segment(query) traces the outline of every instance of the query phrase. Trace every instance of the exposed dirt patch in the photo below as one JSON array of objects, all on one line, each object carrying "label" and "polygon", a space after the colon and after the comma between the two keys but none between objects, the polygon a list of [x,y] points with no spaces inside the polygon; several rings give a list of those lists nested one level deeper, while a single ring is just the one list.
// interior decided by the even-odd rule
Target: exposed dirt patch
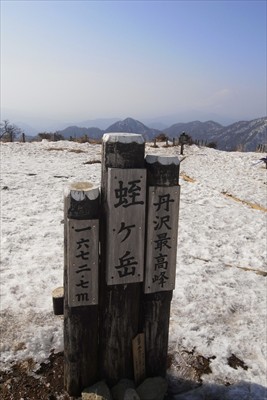
[{"label": "exposed dirt patch", "polygon": [[228,365],[233,368],[236,369],[239,367],[243,368],[245,370],[249,369],[248,368],[248,366],[241,360],[233,354],[227,359],[228,361]]},{"label": "exposed dirt patch", "polygon": [[205,358],[205,357],[201,355],[196,353],[194,348],[191,352],[185,349],[180,352],[173,355],[168,354],[168,367],[174,365],[178,371],[180,368],[184,373],[187,368],[191,379],[200,382],[202,382],[201,376],[205,374],[209,374],[213,372],[210,367],[210,361],[216,357]]},{"label": "exposed dirt patch", "polygon": [[[13,366],[10,371],[0,371],[0,396],[1,400],[68,400],[80,399],[71,397],[64,391],[64,378],[63,363],[64,357],[63,353],[52,353],[49,358],[47,363],[42,363],[39,369],[34,372],[35,368],[35,364],[32,359],[26,360]],[[210,363],[215,357],[206,358],[198,353],[193,348],[191,352],[183,348],[181,351],[168,355],[168,370],[175,373],[175,378],[169,380],[169,394],[165,400],[171,399],[173,394],[182,393],[202,385],[202,375],[212,373]],[[240,367],[246,370],[248,368],[243,361],[239,359],[233,354],[228,359],[228,363],[232,368],[236,368]]]},{"label": "exposed dirt patch", "polygon": [[207,358],[196,352],[194,347],[191,352],[186,349],[181,349],[171,354],[168,354],[168,358],[167,373],[169,384],[169,394],[172,395],[182,393],[193,389],[197,387],[202,385],[202,375],[213,373],[210,366],[211,360],[216,358],[215,356]]},{"label": "exposed dirt patch", "polygon": [[34,362],[30,359],[18,364],[14,365],[10,371],[6,372],[0,371],[0,398],[3,400],[22,400],[20,399],[29,400],[55,400],[59,398],[62,400],[68,400],[71,398],[64,392],[63,369],[63,353],[58,353],[56,354],[52,353],[49,358],[48,363],[41,364],[40,369],[33,374]]},{"label": "exposed dirt patch", "polygon": [[213,373],[210,366],[211,360],[216,358],[215,356],[207,358],[196,352],[194,347],[191,352],[186,349],[180,349],[180,350],[168,355],[168,360],[167,371],[169,378],[169,394],[176,394],[185,392],[194,388],[202,385],[202,375]]}]

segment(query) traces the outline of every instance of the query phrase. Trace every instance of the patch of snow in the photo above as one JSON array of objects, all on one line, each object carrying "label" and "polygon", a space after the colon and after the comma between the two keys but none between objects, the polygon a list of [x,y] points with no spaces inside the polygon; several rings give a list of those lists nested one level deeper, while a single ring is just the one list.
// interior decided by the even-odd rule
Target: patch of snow
[{"label": "patch of snow", "polygon": [[145,159],[148,164],[152,164],[157,162],[160,164],[165,165],[169,165],[173,164],[178,165],[179,163],[179,158],[176,156],[164,156],[154,155],[148,154]]},{"label": "patch of snow", "polygon": [[138,134],[130,133],[122,133],[118,132],[120,133],[107,133],[103,135],[103,142],[112,142],[129,143],[136,142],[134,143],[142,144],[144,143],[144,139],[142,135]]},{"label": "patch of snow", "polygon": [[[169,340],[169,351],[174,354],[181,348],[193,349],[206,358],[213,357],[210,366],[212,372],[202,377],[205,388],[230,383],[234,386],[223,387],[222,399],[264,399],[267,371],[267,334],[266,317],[267,313],[266,212],[267,208],[266,185],[266,169],[264,165],[254,163],[260,158],[258,153],[221,152],[213,149],[186,146],[180,169],[181,198],[180,205],[176,281],[176,287],[172,300]],[[63,141],[53,143],[44,141],[37,143],[1,143],[1,282],[1,368],[8,367],[17,361],[32,357],[38,363],[47,359],[51,350],[63,351],[63,319],[53,315],[51,293],[54,288],[63,285],[63,211],[64,189],[74,182],[90,182],[96,187],[100,186],[101,164],[85,164],[101,156],[101,146]],[[153,150],[153,155],[179,157],[179,147],[160,147]],[[228,359],[232,354],[242,360],[248,369],[229,367]],[[250,208],[249,203],[258,204],[259,209]],[[151,153],[152,148],[146,144],[147,153]],[[185,180],[182,176],[190,177],[193,181]]]}]

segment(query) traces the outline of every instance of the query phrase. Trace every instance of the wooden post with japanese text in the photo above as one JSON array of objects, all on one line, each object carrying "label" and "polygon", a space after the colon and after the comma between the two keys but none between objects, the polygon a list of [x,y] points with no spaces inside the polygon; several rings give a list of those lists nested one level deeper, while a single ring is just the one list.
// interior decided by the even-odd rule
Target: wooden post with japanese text
[{"label": "wooden post with japanese text", "polygon": [[64,201],[64,387],[70,396],[79,396],[84,388],[96,382],[98,375],[98,277],[99,265],[98,261],[99,251],[99,226],[100,194],[98,188],[89,183],[82,182],[71,185],[66,191]]},{"label": "wooden post with japanese text", "polygon": [[179,161],[177,157],[163,157],[155,155],[148,155],[146,158],[147,180],[147,204],[146,255],[144,289],[144,293],[142,301],[142,330],[145,335],[145,348],[146,370],[147,376],[165,376],[167,367],[168,336],[169,328],[170,308],[172,296],[172,292],[175,287],[177,242],[180,187],[179,186]]},{"label": "wooden post with japanese text", "polygon": [[144,271],[145,214],[146,198],[146,171],[144,167],[144,159],[145,143],[141,134],[111,133],[103,135],[101,198],[101,225],[100,229],[101,251],[100,284],[99,304],[100,310],[99,342],[100,356],[99,360],[101,377],[105,379],[109,385],[116,384],[121,378],[134,378],[132,347],[132,341],[139,332],[139,318],[141,293]]},{"label": "wooden post with japanese text", "polygon": [[70,396],[80,396],[83,390],[103,379],[111,387],[123,378],[134,379],[137,385],[147,377],[166,376],[170,308],[175,282],[180,188],[179,183],[179,161],[177,157],[164,157],[157,155],[145,155],[145,143],[141,134],[109,133],[103,136],[102,155],[101,191],[95,185],[85,182],[73,183],[66,189],[64,201],[64,287],[53,291],[53,303],[56,316],[62,314],[62,301],[64,296],[64,381],[65,389]]}]

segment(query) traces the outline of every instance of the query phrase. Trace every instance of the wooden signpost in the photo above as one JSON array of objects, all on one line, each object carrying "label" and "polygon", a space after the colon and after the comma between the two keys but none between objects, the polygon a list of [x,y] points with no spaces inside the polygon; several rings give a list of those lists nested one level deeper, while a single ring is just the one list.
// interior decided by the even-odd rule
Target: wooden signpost
[{"label": "wooden signpost", "polygon": [[[70,396],[79,396],[83,389],[103,379],[111,386],[124,378],[134,379],[138,385],[145,377],[165,376],[167,359],[169,322],[172,293],[175,287],[177,238],[179,207],[179,162],[177,157],[162,157],[154,154],[144,157],[145,145],[143,137],[138,134],[113,133],[104,135],[102,153],[101,200],[99,190],[91,184],[83,183],[72,184],[65,193],[64,242],[64,371],[65,388]],[[57,315],[61,313],[60,300],[63,296],[62,289],[59,298],[56,292],[52,295]]]},{"label": "wooden signpost", "polygon": [[[116,383],[122,378],[134,378],[133,367],[132,340],[139,332],[139,311],[142,285],[140,279],[144,266],[144,255],[138,245],[141,241],[138,240],[135,248],[131,247],[132,241],[128,235],[137,235],[134,230],[141,231],[141,237],[145,229],[144,220],[131,219],[130,214],[135,215],[136,211],[142,217],[145,200],[144,185],[145,179],[144,170],[144,159],[145,143],[143,137],[138,134],[126,134],[115,133],[103,135],[102,162],[101,198],[101,259],[99,305],[99,330],[100,372],[102,377],[111,385]],[[123,279],[121,284],[110,284],[114,281],[118,282],[125,277],[119,276],[119,271],[123,275],[135,277],[137,271],[135,283],[127,284]],[[115,175],[120,178],[112,182],[113,172],[108,170],[115,169],[118,174],[124,174],[121,169],[128,171],[128,175]],[[112,251],[115,265],[111,264],[112,272],[106,272],[110,265],[108,248]],[[108,234],[112,229],[112,235],[116,234],[118,240],[115,244]],[[130,247],[122,247],[124,238]],[[107,188],[113,188],[113,194],[109,194]],[[115,214],[119,223],[113,224]],[[114,260],[114,254],[117,254],[118,260]],[[112,250],[112,246],[116,246],[116,251]],[[126,217],[125,222],[121,217]],[[129,207],[121,207],[125,204]],[[121,206],[115,207],[116,203]],[[131,224],[136,226],[131,228]]]},{"label": "wooden signpost", "polygon": [[143,281],[144,263],[145,228],[146,185],[146,169],[130,169],[108,168],[107,197],[107,226],[106,249],[106,280],[108,285],[125,284],[134,283]]},{"label": "wooden signpost", "polygon": [[68,303],[69,307],[78,307],[98,304],[98,234],[99,220],[83,220],[67,219],[67,234],[69,242],[68,251]]},{"label": "wooden signpost", "polygon": [[98,375],[98,263],[98,222],[100,207],[100,200],[99,189],[88,183],[76,183],[67,188],[65,195],[64,218],[64,298],[64,378],[65,388],[71,396],[79,396],[83,388],[95,383]]},{"label": "wooden signpost", "polygon": [[170,307],[172,296],[172,291],[175,285],[176,265],[177,234],[178,226],[179,198],[179,188],[178,184],[179,174],[179,161],[177,157],[165,157],[149,155],[146,158],[148,190],[148,202],[146,252],[146,264],[144,292],[142,303],[142,330],[145,335],[146,363],[146,370],[147,376],[165,376],[166,372],[168,345],[168,335],[169,327]]},{"label": "wooden signpost", "polygon": [[146,239],[147,246],[146,257],[146,270],[145,285],[144,289],[145,293],[152,293],[171,290],[175,289],[176,265],[176,253],[179,200],[179,186],[167,187],[160,187],[154,186],[148,188],[147,236]]}]

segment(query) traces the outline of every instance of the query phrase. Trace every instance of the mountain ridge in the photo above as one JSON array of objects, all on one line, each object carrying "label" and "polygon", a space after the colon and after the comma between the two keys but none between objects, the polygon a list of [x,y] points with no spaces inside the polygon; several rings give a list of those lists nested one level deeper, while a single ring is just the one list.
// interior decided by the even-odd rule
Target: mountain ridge
[{"label": "mountain ridge", "polygon": [[[105,133],[110,132],[120,132],[137,133],[142,134],[146,141],[151,141],[160,134],[163,134],[171,140],[176,139],[184,132],[188,134],[194,141],[201,141],[216,144],[217,149],[227,151],[241,150],[246,151],[255,151],[259,145],[267,145],[267,116],[247,121],[245,120],[235,122],[226,126],[212,120],[208,120],[204,122],[197,120],[189,122],[178,122],[166,128],[160,129],[153,128],[146,125],[140,121],[130,117],[123,120],[118,120],[114,123],[111,119],[112,124],[105,129],[102,129],[96,126],[91,127],[79,126],[72,124],[63,129],[52,132],[62,136],[65,139],[78,139],[86,136],[91,139],[100,140]],[[26,134],[27,140],[34,140],[34,136],[27,136],[27,129],[22,129]],[[89,121],[84,121],[86,126]],[[94,123],[98,120],[92,120]]]},{"label": "mountain ridge", "polygon": [[151,128],[139,121],[128,116],[126,119],[117,121],[104,130],[97,128],[82,128],[75,126],[69,127],[57,132],[67,139],[71,137],[78,138],[85,135],[94,139],[100,139],[104,133],[111,132],[120,132],[137,133],[142,134],[147,141],[152,141],[159,133],[164,133],[169,139],[178,138],[182,132],[186,132],[194,140],[200,140],[208,142],[214,142],[219,150],[231,151],[241,147],[245,151],[255,151],[259,144],[266,144],[267,140],[267,117],[263,117],[248,121],[239,121],[227,126],[221,124],[211,120],[203,122],[197,120],[185,123],[180,122],[172,125],[168,128],[162,130]]}]

